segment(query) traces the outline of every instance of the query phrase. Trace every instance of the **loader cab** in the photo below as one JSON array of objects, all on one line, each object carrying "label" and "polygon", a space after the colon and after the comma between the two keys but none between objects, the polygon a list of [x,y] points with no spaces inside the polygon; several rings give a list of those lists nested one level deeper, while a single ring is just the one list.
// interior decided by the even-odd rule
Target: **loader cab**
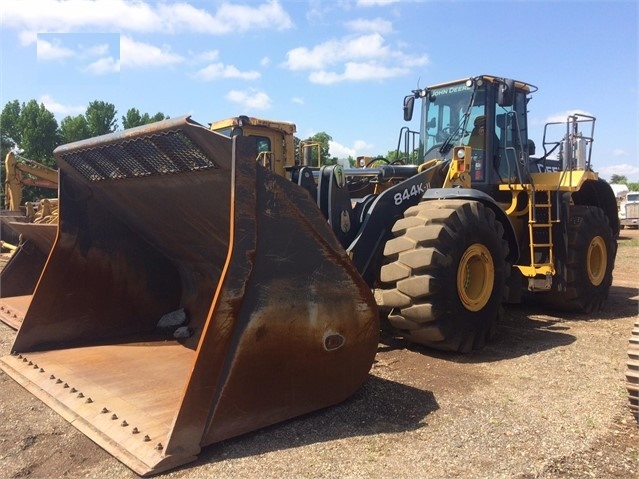
[{"label": "loader cab", "polygon": [[[522,82],[487,76],[479,77],[442,84],[414,92],[414,97],[422,99],[420,138],[420,155],[424,162],[434,158],[451,159],[454,146],[468,146],[472,147],[471,180],[474,188],[489,190],[491,186],[507,183],[521,183],[528,182],[529,149],[528,144],[526,107],[528,94],[537,89]],[[410,117],[410,101],[405,101],[405,118]]]},{"label": "loader cab", "polygon": [[210,128],[211,130],[229,137],[238,136],[254,137],[256,144],[256,161],[264,167],[281,176],[285,176],[286,167],[294,165],[294,155],[295,157],[294,137],[296,130],[296,124],[243,116],[230,118],[211,123]]}]

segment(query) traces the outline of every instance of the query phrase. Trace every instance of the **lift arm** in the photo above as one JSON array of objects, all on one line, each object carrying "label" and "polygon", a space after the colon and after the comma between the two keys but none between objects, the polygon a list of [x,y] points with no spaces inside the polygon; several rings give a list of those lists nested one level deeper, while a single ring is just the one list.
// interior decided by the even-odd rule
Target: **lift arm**
[{"label": "lift arm", "polygon": [[10,211],[19,211],[22,198],[22,187],[27,186],[34,186],[52,189],[57,189],[58,185],[58,171],[34,161],[21,157],[17,157],[13,152],[9,152],[5,159],[6,174],[5,185],[6,198],[5,199],[5,207]]}]

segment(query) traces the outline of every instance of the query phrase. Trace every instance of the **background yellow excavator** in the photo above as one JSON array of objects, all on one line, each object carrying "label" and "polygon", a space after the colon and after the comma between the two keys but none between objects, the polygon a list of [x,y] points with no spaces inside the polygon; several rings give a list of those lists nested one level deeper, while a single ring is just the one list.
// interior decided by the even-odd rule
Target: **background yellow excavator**
[{"label": "background yellow excavator", "polygon": [[58,185],[58,171],[9,151],[5,158],[5,170],[6,176],[4,182],[5,208],[0,213],[0,244],[2,248],[11,252],[10,258],[0,273],[0,298],[11,297],[23,297],[14,301],[14,306],[10,309],[0,310],[0,319],[15,328],[19,327],[38,279],[41,273],[56,236],[58,217],[58,198],[44,198],[22,204],[23,188],[39,187],[57,191]]},{"label": "background yellow excavator", "polygon": [[17,212],[21,210],[23,192],[22,194],[23,187],[33,186],[57,190],[58,184],[58,171],[42,164],[17,155],[13,152],[9,152],[5,158],[5,170],[6,174],[5,183],[5,210]]}]

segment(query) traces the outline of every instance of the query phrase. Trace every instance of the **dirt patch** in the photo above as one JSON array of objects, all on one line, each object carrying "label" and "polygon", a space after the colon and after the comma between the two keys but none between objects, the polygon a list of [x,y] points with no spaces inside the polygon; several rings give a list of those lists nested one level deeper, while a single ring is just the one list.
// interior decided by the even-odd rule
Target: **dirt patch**
[{"label": "dirt patch", "polygon": [[[622,478],[639,477],[639,429],[629,412],[625,383],[628,338],[638,312],[639,256],[639,230],[622,230],[613,287],[603,312],[587,317],[538,311],[533,303],[507,308],[497,337],[483,351],[463,356],[429,351],[384,334],[370,376],[360,391],[342,404],[203,449],[195,463],[159,476],[169,478],[299,477],[304,478],[408,478],[421,477],[444,478]],[[133,473],[2,373],[0,377],[0,478],[100,477],[136,478]],[[9,354],[14,332],[0,323],[0,354]]]}]

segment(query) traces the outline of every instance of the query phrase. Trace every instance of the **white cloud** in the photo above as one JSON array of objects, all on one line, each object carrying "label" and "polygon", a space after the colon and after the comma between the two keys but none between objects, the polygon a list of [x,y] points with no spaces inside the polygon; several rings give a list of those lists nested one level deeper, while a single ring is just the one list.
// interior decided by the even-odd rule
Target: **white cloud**
[{"label": "white cloud", "polygon": [[161,19],[156,11],[143,2],[129,2],[125,0],[71,0],[67,1],[47,0],[34,0],[27,2],[23,0],[3,0],[3,14],[0,21],[5,29],[17,29],[22,43],[27,45],[32,39],[32,32],[49,32],[110,31],[132,30],[137,31],[152,31],[163,26]]},{"label": "white cloud", "polygon": [[101,58],[91,63],[81,70],[81,71],[95,75],[102,75],[112,73],[116,73],[120,71],[120,61],[110,56]]},{"label": "white cloud", "polygon": [[[367,142],[363,140],[356,140],[354,143],[354,147],[357,151],[362,152],[371,152],[374,147],[374,145]],[[363,154],[365,153],[360,153]]]},{"label": "white cloud", "polygon": [[197,61],[208,62],[216,61],[219,57],[219,50],[212,50],[196,53],[189,51],[189,53],[193,60]]},{"label": "white cloud", "polygon": [[390,49],[384,45],[384,38],[376,33],[357,36],[339,40],[330,40],[316,46],[311,49],[304,47],[298,47],[287,52],[287,60],[285,64],[288,69],[293,70],[323,69],[328,66],[350,60],[380,58],[388,57],[390,53]]},{"label": "white cloud", "polygon": [[360,18],[346,22],[346,27],[354,31],[363,32],[373,32],[383,34],[387,34],[393,32],[392,22],[381,18],[369,19],[364,19]]},{"label": "white cloud", "polygon": [[546,119],[545,123],[561,122],[565,123],[568,117],[577,114],[592,116],[590,113],[577,109],[572,110],[568,110],[563,112],[556,113],[550,116]]},{"label": "white cloud", "polygon": [[619,149],[614,149],[612,152],[612,156],[618,157],[623,156],[628,156],[629,154],[625,150]]},{"label": "white cloud", "polygon": [[344,73],[340,73],[321,71],[313,72],[309,75],[309,79],[312,83],[323,84],[331,84],[343,81],[356,81],[377,80],[405,75],[409,72],[409,68],[399,67],[387,67],[372,63],[354,63],[350,62],[345,65]]},{"label": "white cloud", "polygon": [[266,57],[263,57],[260,61],[260,65],[263,66],[268,66],[271,62],[270,58]]},{"label": "white cloud", "polygon": [[357,0],[357,5],[360,6],[364,7],[377,6],[384,6],[399,2],[399,0]]},{"label": "white cloud", "polygon": [[329,84],[344,81],[360,81],[377,80],[409,74],[411,68],[428,64],[428,59],[425,55],[419,56],[408,55],[399,50],[394,50],[386,44],[383,36],[377,33],[353,36],[337,40],[329,40],[312,48],[298,47],[287,52],[287,59],[283,66],[293,71],[310,70],[309,79],[312,83]]},{"label": "white cloud", "polygon": [[223,78],[234,78],[248,80],[257,79],[262,75],[257,71],[249,71],[243,72],[233,65],[225,65],[222,63],[214,63],[216,64],[211,64],[206,67],[201,69],[193,75],[194,78],[206,81],[210,81]]},{"label": "white cloud", "polygon": [[305,103],[303,98],[299,97],[293,97],[291,100],[292,102],[296,104],[303,105]]},{"label": "white cloud", "polygon": [[172,53],[167,45],[161,48],[148,44],[135,41],[131,38],[123,35],[120,39],[120,49],[121,65],[124,67],[138,68],[143,67],[153,67],[174,65],[183,62],[184,58],[177,54]]},{"label": "white cloud", "polygon": [[348,158],[349,156],[355,159],[359,156],[363,156],[370,155],[375,146],[363,140],[356,140],[351,148],[347,146],[331,140],[329,143],[329,152],[331,157],[336,157],[342,159]]},{"label": "white cloud", "polygon": [[278,0],[269,0],[264,3],[256,7],[244,5],[234,5],[227,3],[223,3],[217,11],[216,16],[229,29],[224,33],[235,32],[236,30],[245,31],[249,31],[255,29],[266,29],[285,30],[292,27],[293,23],[290,17],[282,8]]},{"label": "white cloud", "polygon": [[83,114],[86,110],[86,106],[71,106],[62,104],[53,99],[50,95],[45,94],[39,98],[39,102],[43,104],[50,111],[55,115],[62,117],[70,116],[74,116],[79,114]]},{"label": "white cloud", "polygon": [[109,44],[102,44],[98,45],[94,45],[86,47],[82,45],[78,46],[83,55],[88,56],[94,56],[101,57],[107,55],[109,51]]},{"label": "white cloud", "polygon": [[63,59],[75,56],[76,53],[71,49],[64,47],[60,39],[55,38],[50,41],[48,41],[42,38],[37,38],[36,48],[38,60],[50,61]]},{"label": "white cloud", "polygon": [[354,158],[356,157],[355,149],[340,144],[334,141],[329,141],[329,153],[330,157],[344,158],[348,158],[350,156]]},{"label": "white cloud", "polygon": [[271,107],[272,102],[266,93],[253,89],[246,91],[232,90],[227,93],[226,98],[229,101],[240,105],[244,108],[249,109],[265,110]]},{"label": "white cloud", "polygon": [[282,30],[291,28],[293,24],[292,20],[277,0],[267,0],[257,5],[235,5],[225,2],[221,3],[214,12],[181,1],[163,2],[116,0],[69,0],[65,1],[53,0],[3,0],[2,4],[3,14],[0,18],[0,25],[5,29],[17,30],[22,45],[34,43],[37,32],[74,32],[83,31],[142,32],[149,33],[156,32],[177,34],[183,32],[219,35],[250,31],[257,29],[271,29]]},{"label": "white cloud", "polygon": [[625,163],[608,166],[597,167],[597,165],[593,163],[593,168],[599,173],[600,177],[607,177],[609,178],[615,175],[625,176],[629,181],[636,181],[639,176],[639,165],[633,165]]}]

